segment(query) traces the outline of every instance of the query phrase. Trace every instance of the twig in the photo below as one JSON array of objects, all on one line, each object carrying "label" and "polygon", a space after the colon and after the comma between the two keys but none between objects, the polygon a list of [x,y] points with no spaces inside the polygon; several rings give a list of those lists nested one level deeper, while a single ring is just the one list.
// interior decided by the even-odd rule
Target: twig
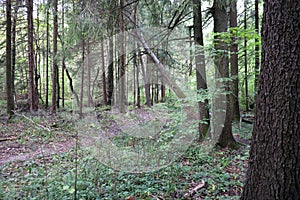
[{"label": "twig", "polygon": [[13,111],[15,115],[22,117],[26,119],[38,127],[49,132],[51,132],[51,129],[42,125],[39,124],[33,121],[33,120],[26,116],[18,113],[15,111]]},{"label": "twig", "polygon": [[192,197],[197,191],[205,186],[205,183],[202,179],[201,182],[195,187],[191,190],[190,189],[187,193],[186,192],[183,196],[184,199],[188,199]]},{"label": "twig", "polygon": [[10,140],[18,139],[20,137],[10,137],[8,138],[0,138],[0,142],[2,142]]}]

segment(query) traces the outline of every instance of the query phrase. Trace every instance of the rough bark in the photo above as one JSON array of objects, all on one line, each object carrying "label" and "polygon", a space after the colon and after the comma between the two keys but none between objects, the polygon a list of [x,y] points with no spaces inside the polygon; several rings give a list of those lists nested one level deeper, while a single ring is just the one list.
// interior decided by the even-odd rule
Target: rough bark
[{"label": "rough bark", "polygon": [[33,33],[34,29],[33,22],[33,0],[28,0],[26,1],[27,7],[27,15],[28,29],[27,27],[28,33],[28,98],[29,108],[31,112],[32,112],[38,109],[38,99],[35,88],[34,75],[35,68],[34,61],[34,40]]},{"label": "rough bark", "polygon": [[121,113],[125,113],[126,112],[125,107],[125,86],[126,82],[125,71],[126,62],[125,47],[125,30],[124,13],[123,15],[124,9],[124,0],[120,0],[121,13],[120,14],[120,29],[121,33],[120,38],[120,54],[121,52],[120,59],[120,73],[119,82],[120,88],[119,93],[120,91],[119,102],[119,108]]},{"label": "rough bark", "polygon": [[[258,79],[259,74],[260,60],[260,55],[259,49],[260,51],[259,39],[257,38],[255,38],[255,76],[254,91],[256,91]],[[259,34],[259,0],[255,0],[255,31],[258,36]]]},{"label": "rough bark", "polygon": [[13,115],[14,104],[13,93],[13,82],[14,80],[12,78],[12,56],[11,52],[12,48],[11,42],[12,36],[12,29],[11,10],[11,2],[12,1],[8,0],[6,2],[6,76],[7,96],[7,113],[9,116]]},{"label": "rough bark", "polygon": [[[196,75],[197,89],[198,93],[201,91],[206,91],[207,89],[206,72],[205,61],[205,57],[203,49],[203,44],[204,46],[203,39],[202,24],[201,5],[201,1],[197,0],[194,0],[194,33],[194,37],[196,45],[196,55],[195,59],[196,69]],[[199,134],[199,141],[203,140],[207,134],[207,133],[209,126],[209,116],[208,103],[208,99],[204,99],[206,100],[200,101],[198,102],[199,116],[199,120],[200,120],[198,128]]]},{"label": "rough bark", "polygon": [[[218,54],[215,57],[215,58],[217,86],[218,89],[220,85],[223,85],[223,92],[228,93],[229,89],[229,85],[228,81],[221,80],[219,79],[229,78],[229,71],[228,64],[229,66],[228,53],[228,48],[226,43],[222,40],[218,34],[223,34],[221,33],[227,32],[228,26],[228,16],[226,11],[228,6],[221,0],[214,0],[213,8],[214,26],[214,33],[217,33],[214,38],[214,46]],[[222,129],[214,129],[222,132],[213,134],[219,136],[217,144],[223,147],[236,147],[236,142],[233,137],[232,133],[232,129],[230,107],[230,99],[228,94],[225,94],[225,98],[226,103],[224,108],[226,109],[225,119],[221,119],[221,121],[217,119],[214,126],[218,126]],[[223,109],[218,107],[219,103],[216,103],[216,109],[218,113],[218,110]],[[220,101],[219,96],[224,94],[220,94],[216,96],[216,101]],[[215,111],[213,115],[218,115]]]},{"label": "rough bark", "polygon": [[[233,35],[231,39],[230,53],[230,66],[232,82],[231,83],[231,109],[232,117],[233,121],[239,121],[240,119],[239,97],[239,92],[238,65],[238,45],[236,39],[237,38]],[[236,28],[237,26],[237,0],[233,0],[231,1],[230,10],[230,27],[232,28]],[[234,34],[233,31],[232,34]]]},{"label": "rough bark", "polygon": [[46,18],[46,95],[45,93],[46,97],[44,98],[46,98],[45,102],[46,106],[47,109],[49,105],[49,49],[50,45],[49,38],[49,9],[47,5]]},{"label": "rough bark", "polygon": [[55,113],[57,108],[57,89],[58,83],[57,85],[58,79],[58,73],[57,54],[57,46],[58,28],[58,18],[57,14],[58,10],[58,4],[57,0],[54,0],[53,3],[53,59],[52,78],[52,105],[51,109],[53,113]]},{"label": "rough bark", "polygon": [[258,85],[258,91],[256,99],[256,116],[252,138],[252,143],[250,152],[249,167],[247,174],[247,179],[241,199],[244,200],[259,200],[274,199],[283,200],[287,199],[292,200],[296,200],[300,199],[300,138],[300,74],[299,70],[300,62],[300,1],[296,0],[264,0],[264,7],[262,37],[262,63]]},{"label": "rough bark", "polygon": [[[64,108],[65,104],[65,88],[64,83],[65,85],[65,79],[64,81],[65,77],[64,72],[65,72],[64,70],[65,56],[63,55],[62,61],[61,65],[62,63],[61,85],[61,92],[62,104],[62,108]],[[62,30],[64,30],[65,19],[65,15],[64,0],[62,0],[62,4],[61,2],[62,8]],[[62,48],[64,52],[64,31],[62,31]]]},{"label": "rough bark", "polygon": [[112,106],[113,98],[114,82],[114,64],[113,60],[114,56],[113,45],[113,38],[112,36],[109,40],[108,61],[108,73],[107,78],[108,88],[107,95],[108,105]]}]

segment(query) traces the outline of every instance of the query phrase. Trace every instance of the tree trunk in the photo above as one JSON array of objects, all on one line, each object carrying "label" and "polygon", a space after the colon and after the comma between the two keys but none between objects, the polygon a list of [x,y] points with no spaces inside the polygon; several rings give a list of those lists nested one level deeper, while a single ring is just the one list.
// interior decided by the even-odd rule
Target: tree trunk
[{"label": "tree trunk", "polygon": [[121,113],[125,113],[126,112],[125,107],[125,86],[126,82],[125,69],[126,58],[125,51],[125,34],[124,15],[124,0],[120,0],[121,13],[120,14],[120,29],[121,33],[120,38],[120,54],[121,52],[120,59],[120,75],[119,79],[120,91],[119,89],[120,94],[119,98],[120,111]]},{"label": "tree trunk", "polygon": [[45,102],[46,104],[46,108],[48,108],[49,104],[49,49],[50,45],[49,38],[49,9],[47,5],[46,18],[46,95],[45,93],[46,97],[44,98],[46,98]]},{"label": "tree trunk", "polygon": [[88,36],[87,41],[87,59],[86,57],[87,63],[87,107],[90,107],[91,105],[91,74],[90,59],[90,39]]},{"label": "tree trunk", "polygon": [[255,0],[255,31],[257,35],[257,37],[255,39],[255,78],[254,87],[254,91],[256,91],[257,87],[258,78],[259,74],[260,60],[259,49],[260,51],[259,40],[258,38],[257,38],[259,34],[259,0]]},{"label": "tree trunk", "polygon": [[58,19],[57,15],[58,9],[57,10],[58,5],[56,4],[58,4],[57,0],[54,0],[53,3],[53,60],[52,79],[52,112],[55,113],[57,108],[57,82],[58,74],[57,55],[57,46],[58,28]]},{"label": "tree trunk", "polygon": [[150,90],[150,84],[148,82],[148,76],[146,74],[144,63],[141,53],[139,56],[140,60],[142,75],[144,83],[144,87],[146,99],[146,103],[148,107],[151,107]]},{"label": "tree trunk", "polygon": [[[226,43],[221,39],[219,35],[215,35],[214,40],[214,45],[217,52],[215,59],[217,85],[224,85],[223,92],[228,93],[229,89],[229,85],[228,81],[221,80],[219,79],[229,78],[229,71],[228,67],[229,63],[228,58],[228,48]],[[226,112],[225,119],[220,119],[222,120],[221,124],[217,118],[215,126],[219,126],[220,129],[214,129],[221,131],[217,144],[223,147],[231,147],[231,148],[235,147],[236,143],[233,137],[232,133],[232,129],[230,107],[230,102],[229,95],[225,94],[225,106]],[[227,32],[228,27],[227,22],[228,24],[227,6],[225,2],[220,0],[214,0],[213,8],[214,12],[213,11],[214,23],[214,32],[219,34]],[[218,108],[219,103],[224,104],[221,102],[216,103],[216,107],[217,111],[224,108]],[[215,101],[218,101],[219,96],[224,94],[218,94]],[[215,133],[214,135],[219,135],[219,133]],[[218,114],[215,111],[214,115]]]},{"label": "tree trunk", "polygon": [[113,57],[114,59],[113,42],[113,37],[110,37],[109,42],[108,62],[108,78],[107,76],[108,88],[107,97],[108,101],[108,105],[112,106],[113,99],[114,83],[114,64]]},{"label": "tree trunk", "polygon": [[11,2],[12,1],[8,0],[6,2],[6,76],[7,96],[7,114],[10,116],[14,115],[13,114],[14,105],[13,92],[13,82],[14,80],[12,78],[12,48],[11,44],[12,34],[12,29],[11,10]]},{"label": "tree trunk", "polygon": [[247,8],[248,0],[244,0],[244,29],[245,33],[244,40],[244,71],[245,89],[245,99],[246,111],[249,111],[249,98],[248,81],[248,61],[247,46],[248,40],[246,35],[247,27]]},{"label": "tree trunk", "polygon": [[[61,70],[62,68],[61,81],[62,81],[61,86],[61,92],[62,104],[62,108],[64,108],[65,104],[65,84],[64,86],[65,82],[64,80],[65,78],[64,71],[65,55],[64,55],[63,56],[62,61],[61,65],[62,63],[62,67]],[[64,16],[65,12],[64,8],[65,4],[64,6],[64,0],[62,0],[62,4],[61,2],[62,8],[62,30],[64,30],[64,22],[65,18]],[[64,51],[64,31],[62,31],[62,48],[63,50]],[[65,53],[63,52],[63,54]]]},{"label": "tree trunk", "polygon": [[292,200],[296,200],[300,199],[300,138],[300,107],[299,103],[300,97],[300,75],[299,71],[300,55],[300,2],[297,0],[284,1],[286,0],[265,0],[264,5],[262,36],[262,63],[258,85],[258,92],[256,98],[256,116],[252,138],[249,167],[247,174],[247,179],[241,199],[244,200],[256,200],[275,199],[282,200],[287,199]]},{"label": "tree trunk", "polygon": [[85,63],[85,42],[84,35],[82,35],[82,62],[81,75],[80,94],[80,101],[79,114],[81,119],[83,116],[83,108],[84,104],[83,99],[84,101],[83,97],[84,93],[84,79],[85,69],[84,71]]},{"label": "tree trunk", "polygon": [[20,2],[18,0],[15,5],[13,18],[12,27],[12,78],[13,82],[12,89],[14,98],[16,93],[15,89],[15,85],[14,82],[15,78],[15,74],[16,58],[16,33],[17,19],[18,11]]},{"label": "tree trunk", "polygon": [[33,0],[27,0],[27,11],[28,31],[28,100],[30,111],[32,112],[38,109],[38,99],[35,88],[34,77],[35,66],[34,63],[34,49],[33,28],[34,30],[33,21]]},{"label": "tree trunk", "polygon": [[103,101],[103,105],[107,105],[107,96],[106,81],[106,75],[105,64],[104,49],[104,44],[102,41],[101,46],[101,51],[102,67],[102,85]]},{"label": "tree trunk", "polygon": [[[196,67],[196,74],[197,90],[200,95],[200,91],[207,91],[206,71],[205,62],[205,57],[203,49],[203,45],[204,45],[203,41],[202,22],[201,5],[201,1],[197,0],[194,0],[194,35],[196,51],[195,63]],[[198,102],[199,116],[199,120],[200,120],[198,128],[199,134],[199,141],[202,141],[206,136],[208,131],[209,125],[209,116],[208,103],[208,99],[204,99],[206,100],[200,101]]]},{"label": "tree trunk", "polygon": [[[239,121],[240,119],[239,98],[239,89],[238,68],[238,44],[236,40],[235,32],[233,31],[232,30],[232,34],[230,50],[230,56],[231,76],[232,80],[231,85],[231,90],[232,92],[230,96],[231,96],[231,105],[232,117],[233,121]],[[231,1],[230,10],[230,27],[233,28],[237,28],[237,0],[233,0]]]}]

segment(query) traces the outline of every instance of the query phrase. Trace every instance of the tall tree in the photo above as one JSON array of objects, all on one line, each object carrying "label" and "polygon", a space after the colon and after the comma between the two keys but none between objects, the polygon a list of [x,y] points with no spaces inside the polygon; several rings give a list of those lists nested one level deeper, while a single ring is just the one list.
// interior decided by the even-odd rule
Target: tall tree
[{"label": "tall tree", "polygon": [[58,83],[57,85],[58,79],[58,70],[57,51],[57,47],[58,29],[58,0],[53,0],[53,59],[52,78],[52,106],[51,108],[53,113],[55,113],[57,108],[57,89]]},{"label": "tall tree", "polygon": [[241,200],[282,199],[286,199],[295,200],[300,198],[300,137],[300,107],[299,103],[300,95],[300,75],[299,71],[300,55],[300,2],[297,0],[264,0],[264,6],[262,36],[262,63],[258,85],[258,93],[256,99],[256,116],[252,138],[249,167],[247,175],[247,179],[242,196]]},{"label": "tall tree", "polygon": [[47,3],[46,14],[46,76],[45,74],[46,78],[46,95],[45,93],[46,97],[44,98],[46,98],[45,105],[46,103],[46,108],[48,108],[49,104],[49,49],[50,45],[49,36],[49,6],[49,2]]},{"label": "tall tree", "polygon": [[[231,100],[230,98],[231,104],[232,118],[235,122],[236,121],[240,119],[239,98],[239,87],[238,82],[239,84],[238,73],[238,46],[235,35],[235,31],[232,31],[231,45],[230,48],[230,68],[232,81],[231,86]],[[237,0],[232,0],[230,6],[230,26],[232,29],[237,28]]]},{"label": "tall tree", "polygon": [[255,79],[254,90],[256,90],[257,86],[258,78],[259,74],[260,60],[259,51],[260,49],[258,36],[259,34],[259,0],[255,0],[255,31],[257,35],[256,34],[255,41]]},{"label": "tall tree", "polygon": [[35,65],[34,60],[34,39],[33,34],[34,30],[33,19],[33,0],[28,0],[26,1],[27,7],[27,15],[28,29],[27,27],[28,33],[28,100],[30,111],[32,112],[38,109],[38,97],[36,93],[35,83],[34,78]]},{"label": "tall tree", "polygon": [[248,0],[244,0],[244,30],[245,34],[244,39],[244,71],[245,89],[245,99],[246,111],[250,110],[249,109],[249,104],[248,81],[248,54],[247,50],[248,40],[246,35],[247,27],[247,12]]},{"label": "tall tree", "polygon": [[[201,5],[201,1],[197,0],[193,0],[194,5],[193,10],[194,8],[194,37],[196,45],[196,55],[195,59],[196,69],[196,73],[197,91],[203,90],[205,91],[207,90],[206,71],[205,62],[205,58],[203,48],[204,43],[203,40],[202,22]],[[209,125],[209,121],[208,100],[206,99],[203,100],[198,102],[199,116],[200,121],[199,124],[198,131],[199,129],[199,140],[203,140],[207,133]]]},{"label": "tall tree", "polygon": [[[228,26],[228,17],[227,10],[228,6],[226,2],[222,0],[214,0],[213,7],[214,29],[215,36],[214,37],[214,46],[217,52],[215,57],[216,73],[217,85],[224,85],[225,98],[226,102],[224,107],[226,110],[225,119],[221,119],[217,118],[216,122],[216,126],[219,126],[215,130],[221,131],[217,144],[224,147],[235,147],[236,143],[233,137],[232,133],[232,129],[230,107],[230,99],[228,94],[229,88],[229,82],[223,79],[229,78],[229,73],[228,46],[225,41],[221,38],[221,34],[227,32]],[[217,107],[221,104],[217,103],[216,106],[217,112],[220,112],[217,110],[222,109]],[[217,101],[221,101],[218,99],[220,95],[217,95]]]},{"label": "tall tree", "polygon": [[14,80],[12,78],[12,48],[11,43],[12,29],[11,10],[11,2],[12,1],[8,0],[6,2],[6,76],[7,96],[7,113],[9,116],[13,115],[14,104],[13,95],[13,82]]},{"label": "tall tree", "polygon": [[120,0],[120,29],[121,33],[120,38],[120,75],[119,79],[120,83],[120,88],[119,90],[120,94],[119,98],[120,111],[121,113],[125,113],[126,112],[125,107],[125,84],[126,80],[125,71],[126,60],[125,49],[125,30],[124,13],[124,0]]},{"label": "tall tree", "polygon": [[[61,70],[62,68],[61,81],[61,90],[62,104],[62,108],[64,108],[65,104],[65,84],[64,86],[65,82],[65,76],[64,71],[65,73],[64,67],[65,59],[65,55],[63,55],[62,61],[62,65]],[[64,30],[65,22],[65,7],[64,7],[65,2],[66,1],[62,0],[62,4],[61,2],[62,8],[62,30]],[[64,46],[64,40],[65,38],[64,31],[62,31],[62,47],[63,51],[65,51]],[[62,53],[65,54],[65,52]]]}]

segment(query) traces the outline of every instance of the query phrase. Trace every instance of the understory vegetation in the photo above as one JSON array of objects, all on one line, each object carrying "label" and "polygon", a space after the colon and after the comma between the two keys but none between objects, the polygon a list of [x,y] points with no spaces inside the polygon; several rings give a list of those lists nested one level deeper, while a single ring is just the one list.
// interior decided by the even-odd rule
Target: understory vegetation
[{"label": "understory vegetation", "polygon": [[[90,153],[77,139],[78,135],[73,123],[67,118],[68,110],[54,115],[40,112],[36,114],[20,113],[9,123],[1,120],[1,135],[8,139],[0,142],[0,149],[3,153],[0,158],[1,169],[0,174],[1,179],[0,188],[0,199],[75,199],[74,193],[77,199],[223,199],[238,199],[242,191],[247,165],[249,146],[241,146],[238,150],[220,149],[216,148],[203,152],[201,144],[195,141],[184,154],[166,167],[159,170],[146,173],[130,173],[114,170],[104,164]],[[241,123],[234,126],[234,135],[247,141],[251,136],[252,124]],[[105,124],[109,118],[105,117]],[[102,110],[98,113],[103,115]]]}]

